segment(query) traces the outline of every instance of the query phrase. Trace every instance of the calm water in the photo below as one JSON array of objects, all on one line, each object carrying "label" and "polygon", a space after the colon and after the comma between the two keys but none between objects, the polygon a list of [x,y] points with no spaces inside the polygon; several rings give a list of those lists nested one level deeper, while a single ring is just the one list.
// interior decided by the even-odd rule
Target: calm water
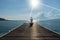
[{"label": "calm water", "polygon": [[27,21],[23,21],[21,20],[19,21],[0,21],[0,36],[4,34],[10,30],[18,26],[19,25],[21,25]]},{"label": "calm water", "polygon": [[55,20],[50,20],[40,21],[39,24],[44,27],[48,29],[57,33],[60,34],[60,19],[53,19]]}]

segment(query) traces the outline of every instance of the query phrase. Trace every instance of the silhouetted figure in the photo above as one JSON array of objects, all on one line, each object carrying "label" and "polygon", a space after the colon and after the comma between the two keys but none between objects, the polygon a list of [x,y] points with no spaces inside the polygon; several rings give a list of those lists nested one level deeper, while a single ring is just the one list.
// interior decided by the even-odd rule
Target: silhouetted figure
[{"label": "silhouetted figure", "polygon": [[30,27],[34,26],[33,25],[33,18],[31,16],[30,23]]}]

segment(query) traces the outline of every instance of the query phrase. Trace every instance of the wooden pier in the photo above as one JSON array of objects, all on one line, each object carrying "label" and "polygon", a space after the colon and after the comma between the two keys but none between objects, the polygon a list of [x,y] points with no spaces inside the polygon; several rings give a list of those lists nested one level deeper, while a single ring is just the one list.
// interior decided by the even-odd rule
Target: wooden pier
[{"label": "wooden pier", "polygon": [[0,38],[0,40],[60,40],[60,35],[57,34],[49,30],[44,28],[36,23],[35,22],[31,28],[29,24],[30,23],[26,23],[21,26],[12,31],[6,35],[4,35],[4,36]]}]

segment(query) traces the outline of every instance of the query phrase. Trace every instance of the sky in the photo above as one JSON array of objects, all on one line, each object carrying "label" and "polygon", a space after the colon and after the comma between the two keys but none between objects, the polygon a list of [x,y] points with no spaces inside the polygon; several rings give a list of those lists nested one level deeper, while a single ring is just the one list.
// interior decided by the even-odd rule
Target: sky
[{"label": "sky", "polygon": [[[36,20],[38,19],[38,20],[60,19],[60,0],[39,0],[39,6],[37,6],[36,8],[33,8],[33,9],[30,7],[30,1],[29,0],[0,0],[0,18],[4,18],[9,20],[26,20],[27,19],[27,20],[30,19],[31,16]],[[32,15],[30,16],[30,14]],[[32,14],[31,13],[32,13]]]}]

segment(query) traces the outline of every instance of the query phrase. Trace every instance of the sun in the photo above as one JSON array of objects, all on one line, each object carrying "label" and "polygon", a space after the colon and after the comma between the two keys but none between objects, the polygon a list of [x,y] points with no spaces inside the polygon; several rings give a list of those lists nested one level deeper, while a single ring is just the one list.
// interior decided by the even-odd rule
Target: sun
[{"label": "sun", "polygon": [[39,1],[37,0],[30,0],[30,5],[32,8],[36,8],[39,4]]}]

